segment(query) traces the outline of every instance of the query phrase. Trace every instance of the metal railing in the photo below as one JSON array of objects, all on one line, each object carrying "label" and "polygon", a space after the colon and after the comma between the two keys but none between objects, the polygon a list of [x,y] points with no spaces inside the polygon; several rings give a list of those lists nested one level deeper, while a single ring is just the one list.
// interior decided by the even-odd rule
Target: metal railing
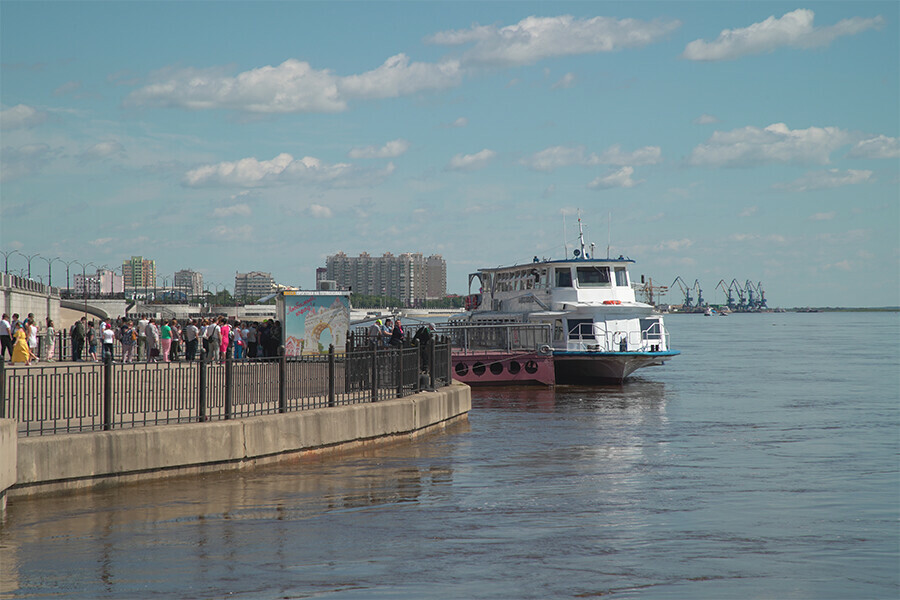
[{"label": "metal railing", "polygon": [[500,350],[508,352],[535,352],[551,344],[551,325],[544,323],[504,323],[471,325],[467,324],[448,324],[439,325],[438,331],[449,336],[452,346],[462,352],[495,350]]},{"label": "metal railing", "polygon": [[407,344],[400,348],[363,348],[337,353],[332,346],[326,354],[242,360],[227,359],[220,363],[201,360],[196,362],[102,363],[51,365],[42,363],[28,367],[9,367],[0,359],[0,417],[17,420],[19,435],[25,436],[96,431],[187,422],[204,422],[370,402],[403,396],[451,384],[449,343],[433,340],[421,348]]}]

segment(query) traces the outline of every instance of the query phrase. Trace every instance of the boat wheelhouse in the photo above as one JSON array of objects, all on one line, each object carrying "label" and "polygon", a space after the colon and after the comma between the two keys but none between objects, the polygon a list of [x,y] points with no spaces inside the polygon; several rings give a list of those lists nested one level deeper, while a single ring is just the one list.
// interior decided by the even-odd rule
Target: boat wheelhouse
[{"label": "boat wheelhouse", "polygon": [[[551,260],[534,258],[533,262],[505,267],[480,269],[469,276],[469,295],[466,299],[467,314],[451,320],[450,325],[492,325],[506,323],[531,323],[548,325],[550,330],[549,348],[542,349],[552,354],[557,383],[620,383],[638,368],[661,365],[679,352],[669,348],[669,336],[662,317],[651,305],[636,300],[629,270],[634,261],[623,256],[616,258],[594,258],[585,252],[582,236],[581,248],[574,250],[572,259]],[[477,281],[478,293],[470,293]]]}]

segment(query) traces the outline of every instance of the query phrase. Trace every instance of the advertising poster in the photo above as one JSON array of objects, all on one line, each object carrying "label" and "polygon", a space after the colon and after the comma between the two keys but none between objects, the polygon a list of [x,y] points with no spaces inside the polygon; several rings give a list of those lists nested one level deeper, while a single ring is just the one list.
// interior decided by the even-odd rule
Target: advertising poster
[{"label": "advertising poster", "polygon": [[349,296],[344,293],[330,293],[297,291],[282,293],[285,356],[295,356],[328,352],[329,345],[333,344],[336,350],[342,351],[346,344],[350,321],[350,309]]}]

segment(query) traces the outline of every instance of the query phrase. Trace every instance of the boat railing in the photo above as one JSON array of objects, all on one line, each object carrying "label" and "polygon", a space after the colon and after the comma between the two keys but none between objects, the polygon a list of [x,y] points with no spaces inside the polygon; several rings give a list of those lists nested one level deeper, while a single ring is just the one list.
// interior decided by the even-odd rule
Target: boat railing
[{"label": "boat railing", "polygon": [[569,351],[586,352],[644,352],[657,351],[664,347],[668,347],[668,332],[664,330],[659,322],[653,323],[644,330],[627,332],[619,330],[609,330],[604,322],[579,323],[568,332],[566,349]]},{"label": "boat railing", "polygon": [[439,334],[448,336],[455,351],[460,351],[464,353],[492,351],[517,352],[545,352],[549,350],[551,342],[551,324],[517,323],[467,324],[448,323],[439,325],[436,330]]}]

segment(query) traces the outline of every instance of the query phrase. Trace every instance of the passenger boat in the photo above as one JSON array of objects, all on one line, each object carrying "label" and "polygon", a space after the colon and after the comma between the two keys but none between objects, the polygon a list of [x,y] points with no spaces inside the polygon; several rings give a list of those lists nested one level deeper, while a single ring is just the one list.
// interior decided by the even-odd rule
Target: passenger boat
[{"label": "passenger boat", "polygon": [[[651,305],[636,300],[629,269],[634,261],[623,256],[616,258],[594,258],[592,244],[590,253],[586,252],[583,233],[579,218],[579,247],[574,249],[572,257],[556,260],[534,258],[532,262],[504,267],[480,269],[469,276],[469,294],[466,298],[467,313],[450,319],[447,328],[480,326],[488,327],[511,323],[545,324],[549,331],[549,342],[536,350],[552,356],[556,383],[621,383],[638,368],[661,365],[681,352],[669,348],[669,336],[662,317]],[[477,280],[479,291],[472,294],[473,283]]]}]

